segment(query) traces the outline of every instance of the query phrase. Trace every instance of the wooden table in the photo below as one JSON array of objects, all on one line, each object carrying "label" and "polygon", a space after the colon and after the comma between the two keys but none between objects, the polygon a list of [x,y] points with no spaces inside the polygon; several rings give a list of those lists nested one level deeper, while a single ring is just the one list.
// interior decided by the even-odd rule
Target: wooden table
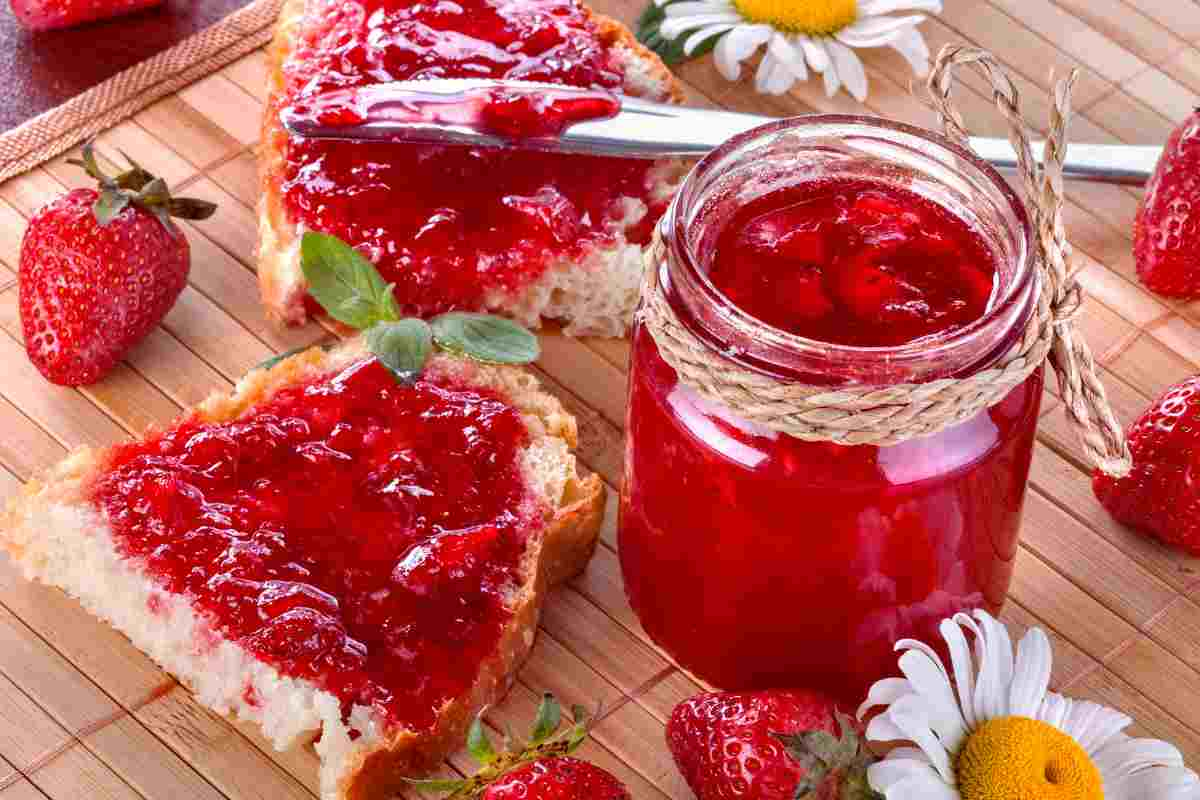
[{"label": "wooden table", "polygon": [[[24,220],[51,196],[83,182],[82,173],[57,159],[0,187],[0,494],[7,494],[78,444],[106,445],[165,422],[213,390],[222,390],[273,352],[330,338],[316,325],[281,332],[264,320],[253,272],[256,188],[254,152],[264,94],[264,57],[257,52],[141,113],[100,138],[104,155],[122,148],[190,194],[218,201],[222,211],[208,223],[185,227],[193,248],[192,282],[163,324],[103,383],[78,391],[50,387],[26,360],[20,341],[15,270]],[[0,559],[0,800],[136,798],[176,800],[312,798],[316,791],[316,757],[309,749],[277,754],[250,728],[213,716],[131,645],[58,592],[28,584]],[[1137,719],[1136,731],[1174,741],[1200,769],[1200,606],[1191,598],[1200,587],[1200,563],[1155,546],[1114,524],[1093,498],[1080,449],[1057,398],[1046,394],[1016,577],[1005,618],[1014,628],[1043,625],[1055,640],[1055,687],[1124,709]],[[1051,70],[1082,65],[1074,133],[1076,141],[1158,143],[1189,113],[1200,87],[1200,5],[1190,0],[948,0],[944,16],[923,26],[932,48],[963,40],[991,49],[1014,70],[1032,122],[1046,121]],[[506,702],[490,714],[493,723],[525,729],[540,691],[552,690],[568,703],[616,703],[583,752],[626,780],[637,800],[692,797],[674,770],[663,740],[663,724],[674,704],[700,688],[648,642],[624,599],[615,552],[615,516],[611,503],[602,547],[585,575],[551,596],[533,657]],[[1097,356],[1120,417],[1127,423],[1168,384],[1195,372],[1200,359],[1200,303],[1171,303],[1144,290],[1135,279],[1130,237],[1138,190],[1072,183],[1066,217],[1090,295],[1081,325]],[[582,461],[614,487],[619,483],[627,346],[622,342],[547,337],[537,373],[580,419]],[[706,61],[680,68],[693,102],[782,115],[813,110],[862,112],[847,95],[827,99],[814,80],[781,100],[756,96],[749,85],[727,84]],[[908,92],[909,73],[896,53],[869,53],[870,111],[930,125],[932,115]],[[970,76],[957,101],[979,134],[1003,134],[981,82]],[[598,0],[596,8],[630,21],[640,0]],[[445,772],[470,768],[467,756],[450,758]]]}]

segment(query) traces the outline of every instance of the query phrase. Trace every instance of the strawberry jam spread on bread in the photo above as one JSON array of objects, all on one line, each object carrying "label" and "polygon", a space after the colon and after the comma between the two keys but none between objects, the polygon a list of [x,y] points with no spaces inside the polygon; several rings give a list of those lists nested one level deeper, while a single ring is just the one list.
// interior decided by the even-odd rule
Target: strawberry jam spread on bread
[{"label": "strawberry jam spread on bread", "polygon": [[290,35],[290,48],[268,114],[268,129],[283,157],[268,176],[291,224],[339,236],[372,260],[394,289],[402,313],[427,316],[453,309],[481,309],[496,295],[513,296],[537,280],[555,263],[581,261],[589,249],[615,242],[645,243],[667,200],[654,178],[655,162],[454,146],[305,140],[287,136],[275,121],[282,106],[309,101],[324,92],[389,81],[429,78],[505,78],[625,91],[629,45],[616,46],[620,34],[573,0],[307,0],[303,20]]},{"label": "strawberry jam spread on bread", "polygon": [[139,561],[162,589],[189,597],[220,633],[289,677],[307,679],[339,698],[346,716],[353,705],[372,706],[415,731],[433,726],[439,708],[471,686],[482,660],[496,649],[529,533],[548,512],[527,488],[519,453],[530,437],[519,412],[491,391],[426,380],[402,387],[378,361],[366,357],[330,375],[285,388],[234,421],[211,423],[194,417],[161,434],[117,448],[92,489],[92,499],[109,520],[118,552]]}]

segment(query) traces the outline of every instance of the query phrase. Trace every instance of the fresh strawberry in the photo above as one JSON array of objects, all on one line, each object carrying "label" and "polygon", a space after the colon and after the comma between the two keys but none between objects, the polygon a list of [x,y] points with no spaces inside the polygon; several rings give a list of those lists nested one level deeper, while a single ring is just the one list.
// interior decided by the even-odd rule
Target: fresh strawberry
[{"label": "fresh strawberry", "polygon": [[847,800],[877,797],[866,782],[866,768],[873,759],[861,749],[858,725],[838,710],[833,700],[821,694],[805,690],[770,690],[755,692],[703,693],[676,706],[667,725],[667,741],[679,770],[699,800]]},{"label": "fresh strawberry", "polygon": [[480,800],[629,800],[630,794],[621,782],[608,772],[588,762],[569,757],[553,757],[523,766],[507,774],[484,790]]},{"label": "fresh strawberry", "polygon": [[30,30],[38,31],[70,27],[127,14],[161,5],[165,0],[11,0],[11,8],[19,23]]},{"label": "fresh strawberry", "polygon": [[1184,121],[1171,135],[1146,190],[1135,221],[1134,254],[1139,278],[1148,288],[1163,295],[1191,298],[1200,297],[1200,110]]},{"label": "fresh strawberry", "polygon": [[1097,470],[1093,482],[1094,491],[1101,503],[1117,520],[1200,557],[1200,375],[1188,379],[1168,389],[1130,428],[1127,438],[1133,459],[1132,471],[1125,478],[1115,479]]},{"label": "fresh strawberry", "polygon": [[481,765],[480,772],[468,779],[410,781],[415,787],[426,790],[450,792],[443,800],[575,800],[632,800],[628,790],[617,778],[597,766],[569,756],[585,740],[589,726],[586,711],[580,707],[573,709],[576,724],[559,736],[553,736],[561,721],[561,710],[554,696],[546,694],[543,698],[529,743],[504,753],[497,753],[484,731],[481,717],[475,720],[468,734],[467,748]]},{"label": "fresh strawberry", "polygon": [[215,211],[213,203],[171,197],[165,183],[131,162],[133,168],[113,178],[101,173],[89,143],[83,150],[83,161],[73,161],[99,181],[100,190],[76,189],[41,208],[30,221],[22,242],[19,270],[19,305],[28,357],[47,379],[60,385],[84,385],[98,381],[165,316],[186,284],[190,258],[188,242],[169,216],[203,220]]}]

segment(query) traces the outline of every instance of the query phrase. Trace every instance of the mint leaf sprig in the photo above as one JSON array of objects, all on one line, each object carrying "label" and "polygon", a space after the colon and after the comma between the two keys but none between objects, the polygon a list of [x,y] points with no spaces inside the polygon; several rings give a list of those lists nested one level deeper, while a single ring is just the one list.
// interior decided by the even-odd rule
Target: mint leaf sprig
[{"label": "mint leaf sprig", "polygon": [[307,231],[300,242],[301,267],[309,286],[309,293],[335,320],[362,331],[368,348],[400,383],[410,385],[417,380],[435,346],[453,353],[491,364],[526,364],[537,359],[540,352],[537,337],[512,320],[488,314],[469,312],[449,312],[428,320],[401,316],[393,294],[394,284],[387,283],[372,264],[353,248],[336,236]]}]

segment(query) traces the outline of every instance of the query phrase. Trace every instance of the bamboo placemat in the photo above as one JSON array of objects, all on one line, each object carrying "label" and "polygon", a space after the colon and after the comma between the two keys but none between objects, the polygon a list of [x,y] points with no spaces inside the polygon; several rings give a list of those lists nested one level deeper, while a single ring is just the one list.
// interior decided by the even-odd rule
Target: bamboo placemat
[{"label": "bamboo placemat", "polygon": [[[99,150],[107,157],[126,149],[172,182],[223,206],[216,218],[186,229],[194,251],[191,284],[160,328],[106,381],[82,391],[49,387],[25,359],[21,344],[14,273],[24,220],[51,196],[84,181],[60,156],[0,186],[0,494],[5,494],[79,444],[109,444],[169,418],[273,353],[330,337],[316,325],[281,332],[266,321],[258,304],[254,262],[256,184],[254,154],[265,84],[265,57],[256,51],[153,104],[99,136]],[[0,559],[0,800],[104,798],[312,800],[316,790],[315,755],[306,749],[278,755],[251,729],[214,717],[124,640],[59,593],[26,583]],[[1121,708],[1137,718],[1137,730],[1178,744],[1194,769],[1200,764],[1200,563],[1149,543],[1112,522],[1094,500],[1080,452],[1057,397],[1046,393],[1014,585],[1004,617],[1015,629],[1041,624],[1055,640],[1055,688]],[[1200,4],[1175,0],[952,0],[941,17],[922,26],[931,48],[964,41],[991,49],[1013,69],[1033,121],[1046,119],[1051,68],[1083,67],[1074,132],[1077,141],[1158,143],[1189,113],[1200,86]],[[691,799],[664,747],[663,727],[672,705],[701,688],[648,642],[625,600],[616,557],[615,510],[611,501],[601,549],[586,574],[550,597],[535,651],[508,700],[490,713],[492,724],[523,729],[532,719],[537,693],[552,689],[568,704],[603,701],[614,708],[583,752],[627,781],[636,800]],[[1123,422],[1129,423],[1167,384],[1196,372],[1200,361],[1200,304],[1168,302],[1143,290],[1134,277],[1130,230],[1140,192],[1126,187],[1070,183],[1066,217],[1090,295],[1081,321]],[[615,489],[620,480],[627,343],[569,339],[548,333],[536,372],[580,420],[580,459]],[[779,115],[816,111],[861,113],[864,108],[843,95],[829,100],[814,81],[783,98],[758,97],[747,84],[726,84],[706,62],[679,68],[693,102]],[[930,125],[931,115],[908,91],[908,74],[898,55],[880,51],[866,54],[871,88],[867,111]],[[964,73],[968,86],[956,96],[967,117],[994,125],[978,133],[1001,135],[985,86]],[[596,9],[630,22],[640,10],[639,0],[596,0]],[[447,774],[472,766],[461,752],[444,765]]]}]

